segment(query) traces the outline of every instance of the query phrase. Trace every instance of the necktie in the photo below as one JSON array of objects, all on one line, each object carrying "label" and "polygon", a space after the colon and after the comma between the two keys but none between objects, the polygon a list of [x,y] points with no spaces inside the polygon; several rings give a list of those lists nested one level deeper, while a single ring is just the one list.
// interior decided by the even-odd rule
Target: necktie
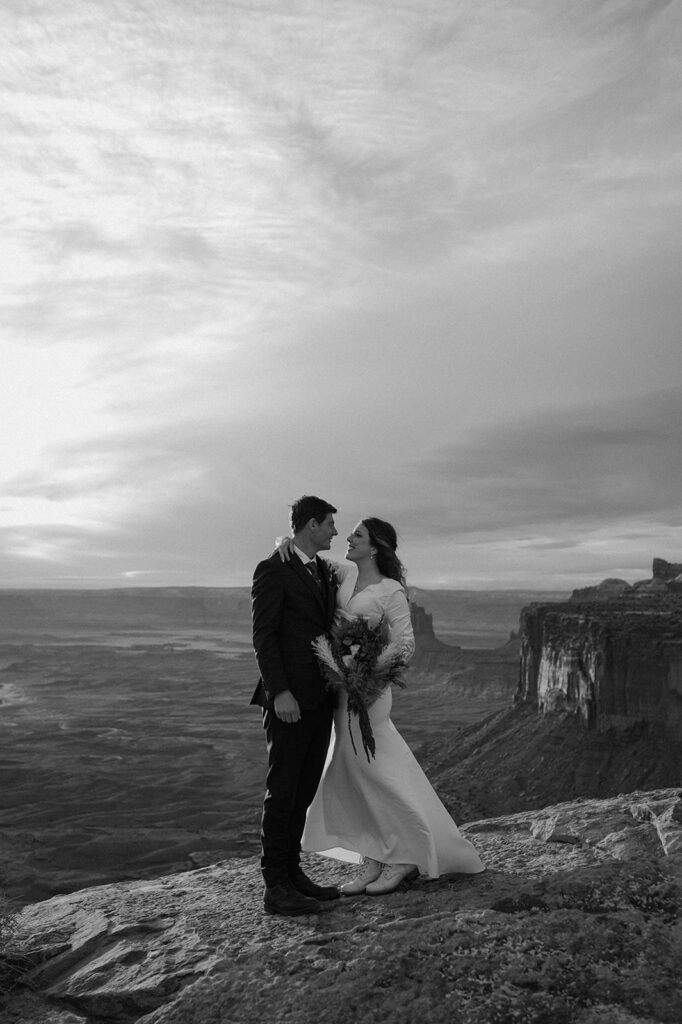
[{"label": "necktie", "polygon": [[310,561],[305,564],[306,569],[310,572],[317,585],[321,587],[322,582],[318,567],[316,561]]}]

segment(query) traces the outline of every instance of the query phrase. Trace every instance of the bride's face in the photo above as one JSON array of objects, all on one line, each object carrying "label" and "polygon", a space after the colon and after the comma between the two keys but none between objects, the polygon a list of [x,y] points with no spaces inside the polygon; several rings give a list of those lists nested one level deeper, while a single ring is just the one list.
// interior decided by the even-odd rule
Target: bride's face
[{"label": "bride's face", "polygon": [[355,527],[347,539],[348,547],[346,553],[346,559],[356,562],[361,561],[372,556],[375,550],[370,543],[369,533],[365,525],[360,521]]}]

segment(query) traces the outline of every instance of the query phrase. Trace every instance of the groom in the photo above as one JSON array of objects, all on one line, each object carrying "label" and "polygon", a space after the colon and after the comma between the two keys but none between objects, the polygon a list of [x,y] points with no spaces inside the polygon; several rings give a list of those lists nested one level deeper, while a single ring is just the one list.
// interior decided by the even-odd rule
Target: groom
[{"label": "groom", "polygon": [[337,535],[333,516],[337,509],[319,497],[304,495],[293,504],[290,515],[296,554],[284,563],[277,553],[257,564],[252,587],[253,644],[261,677],[250,704],[261,705],[268,752],[268,769],[261,830],[262,849],[261,866],[265,884],[264,907],[266,913],[294,916],[318,911],[321,901],[339,897],[337,887],[318,885],[305,876],[300,866],[301,839],[307,811],[321,778],[330,738],[333,708],[310,642],[330,629],[334,614],[336,590],[335,580],[323,560],[317,558],[317,552],[329,549],[333,537]]}]

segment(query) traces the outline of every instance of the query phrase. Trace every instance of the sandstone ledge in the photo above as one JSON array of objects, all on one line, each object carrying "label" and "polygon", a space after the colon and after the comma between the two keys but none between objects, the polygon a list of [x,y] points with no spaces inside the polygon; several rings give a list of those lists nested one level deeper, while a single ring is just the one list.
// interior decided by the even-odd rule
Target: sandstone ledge
[{"label": "sandstone ledge", "polygon": [[[153,1024],[259,1024],[263,1021],[317,1022],[416,1021],[487,1024],[517,1020],[530,1024],[631,1024],[682,1019],[680,893],[682,886],[682,792],[670,789],[597,800],[585,800],[468,824],[465,828],[488,866],[484,875],[421,879],[410,889],[384,897],[335,900],[320,915],[293,920],[263,916],[261,907],[262,885],[254,859],[229,861],[158,879],[101,886],[27,906],[21,914],[18,949],[35,964],[29,978],[33,994],[16,991],[3,1010],[6,1024],[74,1024],[102,1022]],[[343,878],[348,870],[332,861],[308,858],[309,873],[320,878]]]}]

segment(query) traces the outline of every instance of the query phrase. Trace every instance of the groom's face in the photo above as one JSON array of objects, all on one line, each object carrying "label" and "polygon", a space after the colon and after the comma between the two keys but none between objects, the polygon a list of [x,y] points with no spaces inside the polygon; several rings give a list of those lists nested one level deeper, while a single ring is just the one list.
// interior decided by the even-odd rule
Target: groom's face
[{"label": "groom's face", "polygon": [[316,550],[329,550],[333,537],[337,535],[333,514],[329,513],[323,521],[310,520],[310,532],[311,538],[316,546]]}]

